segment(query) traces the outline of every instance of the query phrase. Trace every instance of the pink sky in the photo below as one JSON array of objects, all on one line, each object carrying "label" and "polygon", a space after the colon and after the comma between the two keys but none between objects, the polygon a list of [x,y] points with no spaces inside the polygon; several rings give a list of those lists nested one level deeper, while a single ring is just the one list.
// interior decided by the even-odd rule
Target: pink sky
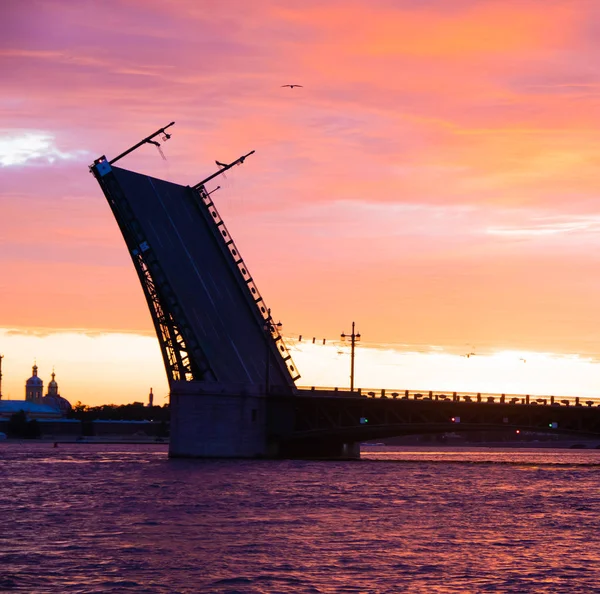
[{"label": "pink sky", "polygon": [[[255,148],[257,153],[223,179],[215,200],[268,305],[284,323],[284,333],[336,338],[355,319],[365,340],[406,345],[441,345],[450,352],[520,350],[594,357],[600,352],[600,221],[597,184],[600,156],[600,76],[596,64],[599,51],[600,9],[592,0],[496,2],[477,1],[243,2],[163,2],[142,0],[91,2],[7,0],[0,25],[1,92],[0,101],[0,327],[20,332],[33,328],[151,334],[152,327],[139,284],[113,217],[87,166],[99,155],[113,156],[174,119],[173,138],[163,146],[166,162],[148,145],[121,164],[184,184],[196,183],[215,170],[214,160],[230,161]],[[14,386],[23,384],[37,353],[24,351],[12,363]],[[5,339],[0,348],[9,362],[11,344]],[[305,85],[298,89],[280,88],[289,82]]]}]

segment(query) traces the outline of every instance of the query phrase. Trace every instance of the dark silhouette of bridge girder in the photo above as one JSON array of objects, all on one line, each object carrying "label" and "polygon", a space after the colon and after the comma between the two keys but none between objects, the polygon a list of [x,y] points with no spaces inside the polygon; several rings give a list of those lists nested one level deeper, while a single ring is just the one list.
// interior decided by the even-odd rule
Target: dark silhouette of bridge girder
[{"label": "dark silhouette of bridge girder", "polygon": [[600,408],[578,406],[562,407],[541,406],[534,404],[520,404],[423,400],[400,400],[368,398],[364,396],[336,395],[326,392],[300,390],[292,400],[282,397],[272,408],[278,409],[276,416],[280,419],[286,416],[286,409],[293,408],[293,413],[287,409],[288,423],[283,432],[278,434],[276,426],[272,424],[272,430],[282,442],[298,443],[324,440],[329,441],[336,440],[340,443],[361,442],[382,438],[416,434],[518,429],[559,434],[600,437]]},{"label": "dark silhouette of bridge girder", "polygon": [[98,159],[91,168],[106,197],[123,235],[146,297],[160,345],[169,382],[203,381],[255,386],[265,384],[267,372],[274,384],[287,387],[289,394],[295,390],[294,380],[299,377],[292,360],[274,324],[268,324],[269,332],[264,331],[270,314],[253,280],[211,198],[202,184],[191,188],[112,166],[104,159]]}]

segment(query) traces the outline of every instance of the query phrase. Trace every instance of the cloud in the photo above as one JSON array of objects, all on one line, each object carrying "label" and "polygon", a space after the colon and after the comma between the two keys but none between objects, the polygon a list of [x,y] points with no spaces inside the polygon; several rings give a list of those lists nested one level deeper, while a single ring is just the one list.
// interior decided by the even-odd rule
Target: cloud
[{"label": "cloud", "polygon": [[88,157],[90,153],[84,150],[61,151],[55,144],[55,137],[50,133],[38,131],[24,131],[15,133],[5,132],[0,135],[0,166],[5,167],[13,166],[53,164],[57,161],[71,161]]},{"label": "cloud", "polygon": [[0,336],[4,335],[14,337],[34,337],[43,338],[51,336],[77,335],[89,338],[97,338],[107,336],[125,337],[129,336],[146,337],[155,337],[154,332],[150,330],[146,331],[120,330],[116,332],[110,329],[68,328],[38,327],[23,327],[19,328],[0,328]]},{"label": "cloud", "polygon": [[535,217],[529,222],[525,224],[508,226],[496,226],[487,228],[485,232],[491,235],[530,237],[571,233],[575,232],[580,233],[584,232],[597,233],[600,229],[600,218],[596,216],[580,217],[546,217],[545,218]]}]

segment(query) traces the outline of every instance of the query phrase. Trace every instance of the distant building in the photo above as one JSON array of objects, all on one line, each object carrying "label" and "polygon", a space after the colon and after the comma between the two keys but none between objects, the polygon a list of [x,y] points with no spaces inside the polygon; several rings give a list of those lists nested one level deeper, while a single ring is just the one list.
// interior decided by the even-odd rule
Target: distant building
[{"label": "distant building", "polygon": [[24,400],[7,400],[3,399],[0,403],[0,420],[7,420],[14,414],[23,411],[29,420],[56,419],[61,419],[63,416],[62,412],[58,409],[45,404]]},{"label": "distant building", "polygon": [[58,419],[65,416],[71,409],[71,405],[68,400],[60,396],[56,380],[54,370],[51,376],[52,378],[48,385],[48,392],[44,397],[43,392],[43,381],[38,375],[38,368],[35,363],[32,369],[32,376],[25,382],[25,400],[0,400],[0,418],[9,418],[16,412],[24,411],[29,419]]},{"label": "distant building", "polygon": [[25,400],[29,402],[41,403],[43,396],[43,381],[38,376],[38,368],[35,362],[32,368],[33,375],[26,381],[25,388]]},{"label": "distant building", "polygon": [[70,402],[66,399],[60,396],[58,389],[58,385],[55,379],[54,370],[51,375],[52,378],[48,385],[48,391],[46,395],[43,399],[43,404],[46,404],[61,411],[64,416],[72,409]]}]

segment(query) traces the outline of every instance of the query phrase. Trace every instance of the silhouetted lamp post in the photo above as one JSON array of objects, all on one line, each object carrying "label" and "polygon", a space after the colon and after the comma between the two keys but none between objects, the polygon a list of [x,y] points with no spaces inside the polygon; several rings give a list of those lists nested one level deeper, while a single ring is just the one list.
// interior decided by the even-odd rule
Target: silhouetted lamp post
[{"label": "silhouetted lamp post", "polygon": [[2,398],[2,360],[4,357],[4,355],[0,355],[0,401]]},{"label": "silhouetted lamp post", "polygon": [[265,392],[268,396],[270,392],[270,363],[271,341],[275,328],[280,329],[282,325],[281,321],[274,325],[271,315],[270,307],[267,311],[268,317],[265,319],[264,328],[266,335],[266,361],[265,384]]},{"label": "silhouetted lamp post", "polygon": [[354,388],[354,371],[355,349],[355,343],[360,340],[361,336],[360,333],[355,333],[355,322],[352,322],[352,331],[351,335],[346,335],[343,331],[340,338],[343,340],[349,338],[351,342],[351,363],[350,386],[350,391],[353,392]]}]

